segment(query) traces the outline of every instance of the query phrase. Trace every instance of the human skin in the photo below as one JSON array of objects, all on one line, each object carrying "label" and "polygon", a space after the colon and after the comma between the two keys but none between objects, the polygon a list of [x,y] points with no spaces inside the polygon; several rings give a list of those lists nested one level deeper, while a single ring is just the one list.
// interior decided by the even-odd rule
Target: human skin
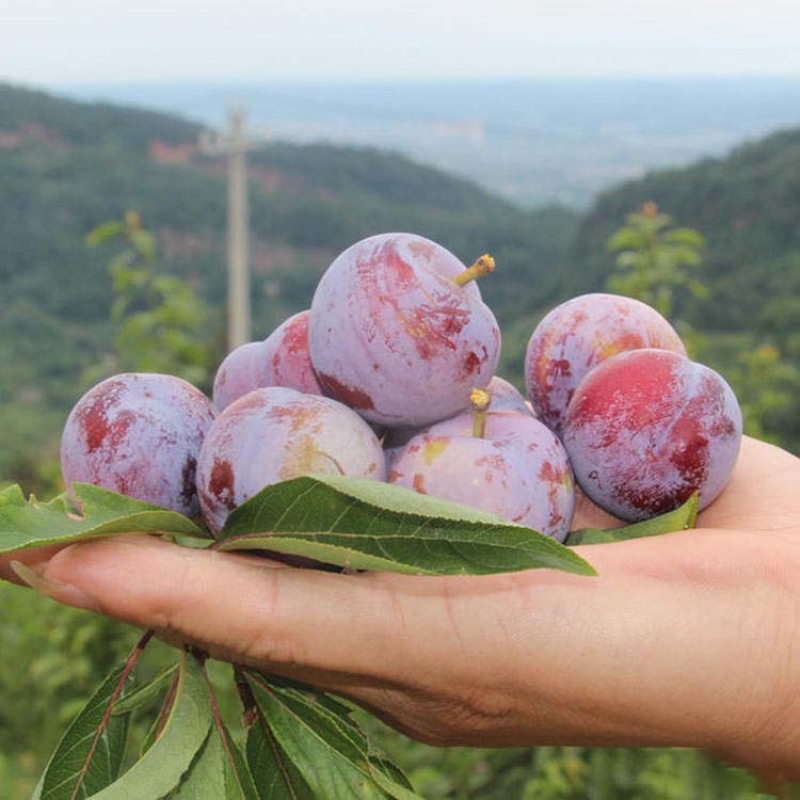
[{"label": "human skin", "polygon": [[[685,746],[705,749],[727,762],[748,766],[777,785],[800,776],[800,460],[773,446],[745,437],[739,461],[726,491],[700,515],[698,528],[657,537],[575,548],[598,570],[595,578],[542,569],[482,577],[421,577],[381,573],[341,574],[286,567],[257,557],[183,548],[147,536],[126,537],[25,554],[38,589],[59,600],[157,631],[164,639],[201,646],[214,656],[291,677],[349,697],[411,737],[436,745],[508,746],[560,744],[591,746]],[[582,497],[574,527],[614,524],[614,520]],[[5,559],[0,569],[8,579],[18,580]]]}]

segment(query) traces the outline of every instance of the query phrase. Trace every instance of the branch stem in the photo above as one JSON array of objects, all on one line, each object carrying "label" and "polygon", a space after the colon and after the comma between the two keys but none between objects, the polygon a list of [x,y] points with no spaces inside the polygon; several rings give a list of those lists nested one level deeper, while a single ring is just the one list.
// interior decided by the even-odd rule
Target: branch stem
[{"label": "branch stem", "polygon": [[121,694],[127,680],[154,634],[152,629],[145,632],[128,655],[120,677],[110,697],[102,718],[96,730],[89,750],[80,771],[73,791],[71,795],[71,800],[76,800],[79,796],[86,776],[90,767],[99,742],[107,727],[112,715],[114,706]]}]

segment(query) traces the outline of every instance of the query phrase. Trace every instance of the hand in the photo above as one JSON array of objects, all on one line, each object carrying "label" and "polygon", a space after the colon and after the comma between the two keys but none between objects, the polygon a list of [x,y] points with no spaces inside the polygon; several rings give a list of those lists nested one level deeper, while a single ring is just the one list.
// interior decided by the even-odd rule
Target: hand
[{"label": "hand", "polygon": [[[413,738],[439,745],[512,746],[542,744],[692,746],[785,780],[800,779],[800,482],[800,460],[770,445],[746,438],[734,476],[724,494],[700,516],[698,529],[651,538],[577,548],[600,573],[596,578],[542,570],[484,577],[432,578],[377,573],[350,575],[296,569],[255,557],[183,548],[148,537],[127,537],[70,546],[56,553],[33,555],[38,588],[57,599],[155,630],[167,640],[197,644],[215,656],[310,683],[351,698]],[[575,527],[614,521],[583,498]]]}]

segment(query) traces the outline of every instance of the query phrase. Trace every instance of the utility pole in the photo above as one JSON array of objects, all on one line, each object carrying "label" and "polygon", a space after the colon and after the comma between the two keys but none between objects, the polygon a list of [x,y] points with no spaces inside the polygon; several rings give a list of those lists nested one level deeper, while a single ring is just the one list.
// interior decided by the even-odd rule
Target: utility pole
[{"label": "utility pole", "polygon": [[231,107],[229,111],[228,164],[228,345],[231,350],[251,340],[250,276],[249,271],[249,211],[247,187],[246,143],[244,132],[244,111],[238,107]]},{"label": "utility pole", "polygon": [[241,107],[231,106],[228,112],[229,129],[227,135],[212,138],[202,137],[200,143],[201,151],[210,154],[226,153],[228,171],[227,230],[228,290],[227,317],[227,335],[229,351],[251,340],[250,266],[249,261],[249,210],[247,184],[247,167],[246,158],[247,144],[244,126],[245,113]]}]

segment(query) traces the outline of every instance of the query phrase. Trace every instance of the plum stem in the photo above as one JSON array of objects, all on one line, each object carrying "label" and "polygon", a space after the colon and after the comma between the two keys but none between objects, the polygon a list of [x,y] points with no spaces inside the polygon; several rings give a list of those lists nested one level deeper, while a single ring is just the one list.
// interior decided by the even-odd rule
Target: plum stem
[{"label": "plum stem", "polygon": [[494,258],[488,254],[484,254],[479,258],[469,267],[457,275],[453,277],[453,281],[459,286],[463,286],[494,271],[496,266]]},{"label": "plum stem", "polygon": [[474,438],[485,438],[487,417],[487,413],[491,402],[491,393],[485,389],[477,388],[472,390],[470,395],[470,399],[473,409],[473,426],[472,433]]}]

